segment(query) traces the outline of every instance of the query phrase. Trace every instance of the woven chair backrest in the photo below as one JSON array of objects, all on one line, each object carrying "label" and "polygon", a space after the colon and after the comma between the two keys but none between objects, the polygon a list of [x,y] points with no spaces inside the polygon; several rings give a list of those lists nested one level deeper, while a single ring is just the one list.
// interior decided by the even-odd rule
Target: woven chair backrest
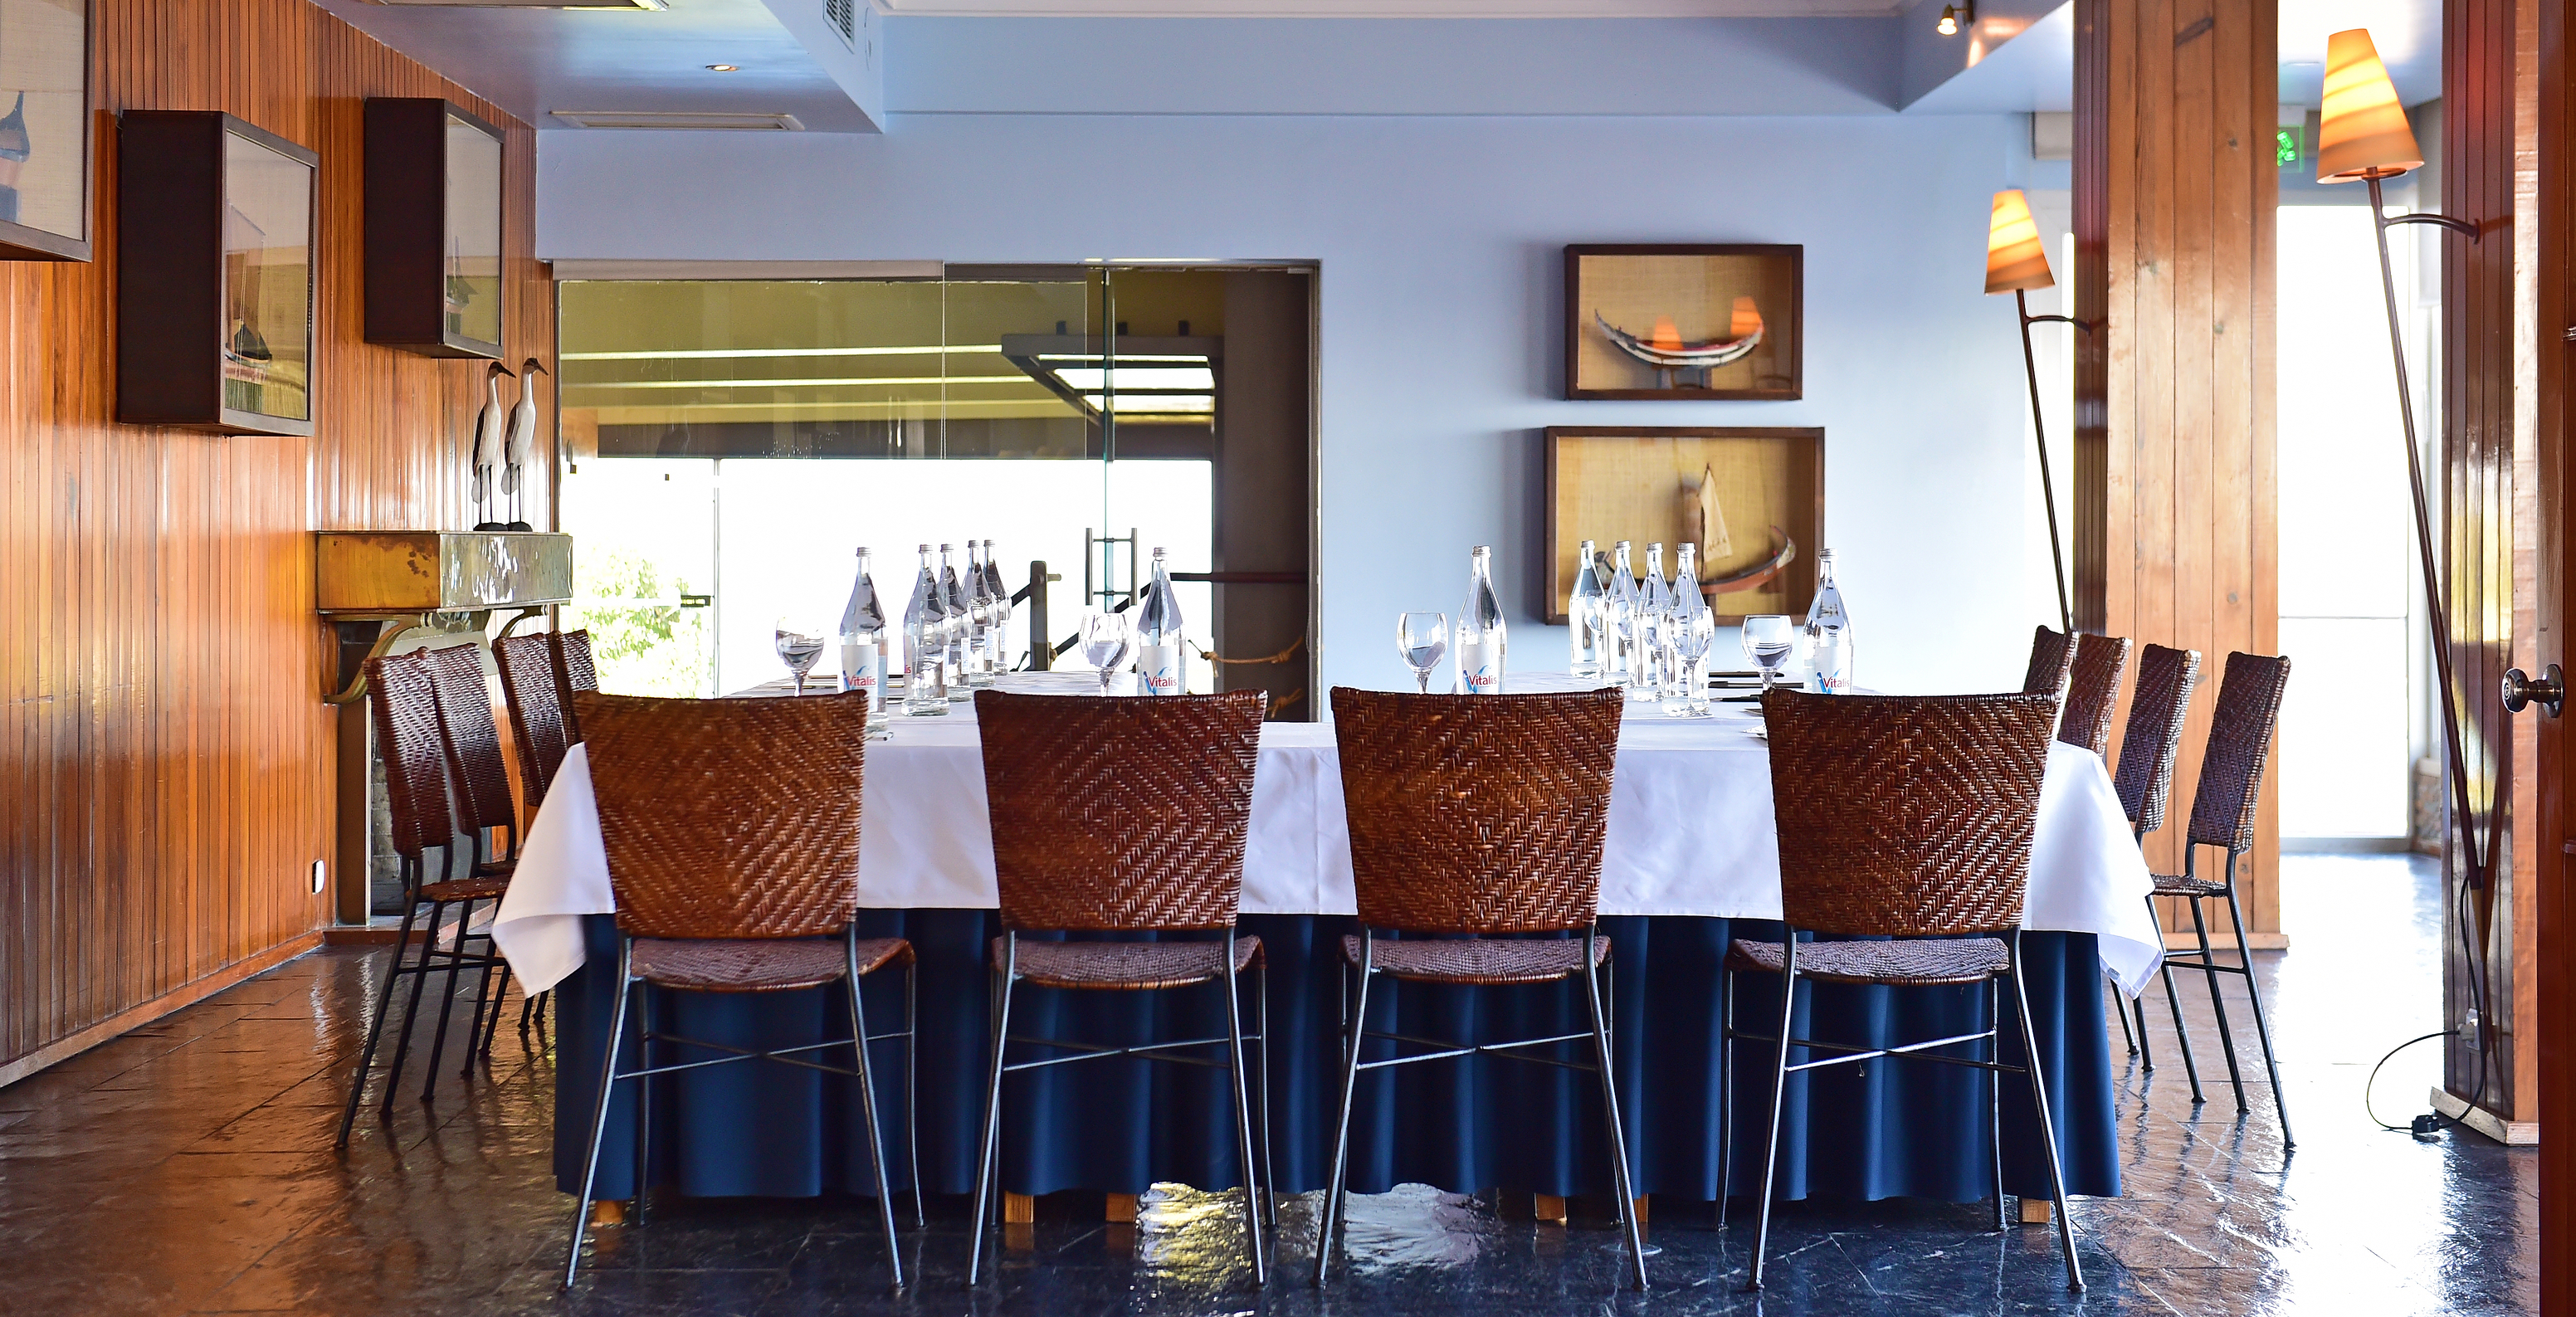
[{"label": "woven chair backrest", "polygon": [[2041,789],[2056,711],[2053,697],[2027,694],[1929,697],[1820,696],[1778,689],[1763,699],[1780,854],[1784,918],[1794,927],[1833,934],[1914,937],[1989,932],[2017,927],[2021,921]]},{"label": "woven chair backrest", "polygon": [[2057,735],[2059,741],[2091,750],[2095,755],[2107,758],[2122,678],[2127,668],[2132,642],[2124,638],[2087,633],[2078,634]]},{"label": "woven chair backrest", "polygon": [[2188,831],[2189,843],[2221,846],[2235,852],[2250,849],[2254,843],[2260,791],[2291,665],[2288,658],[2238,653],[2228,654],[2198,779]]},{"label": "woven chair backrest", "polygon": [[2190,701],[2199,679],[2199,656],[2196,651],[2173,649],[2150,643],[2140,650],[2137,678],[2113,784],[2127,818],[2141,835],[2157,830],[2163,823]]},{"label": "woven chair backrest", "polygon": [[1011,929],[1121,931],[1231,928],[1238,914],[1264,699],[1258,691],[1156,698],[1030,695],[984,690],[975,695],[1002,923]]},{"label": "woven chair backrest", "polygon": [[549,632],[544,635],[554,679],[567,745],[580,743],[584,736],[573,696],[581,690],[597,691],[598,687],[587,630]]},{"label": "woven chair backrest", "polygon": [[532,810],[544,800],[570,743],[564,721],[563,698],[551,654],[551,641],[545,633],[532,633],[502,637],[493,646],[520,766],[522,787]]},{"label": "woven chair backrest", "polygon": [[693,939],[787,938],[839,933],[856,907],[867,701],[846,699],[698,700],[578,692],[576,696],[620,929],[632,936]]},{"label": "woven chair backrest", "polygon": [[466,826],[477,829],[514,826],[516,810],[492,712],[490,689],[479,646],[470,643],[424,650],[432,680],[454,803]]},{"label": "woven chair backrest", "polygon": [[448,845],[454,834],[434,684],[428,661],[420,651],[367,658],[364,668],[377,747],[385,769],[392,845],[401,856],[418,861],[425,847]]},{"label": "woven chair backrest", "polygon": [[1336,687],[1331,695],[1360,920],[1371,927],[1425,932],[1491,934],[1581,929],[1596,918],[1606,824],[1623,698],[1617,689],[1568,694],[1460,696],[1378,692]]},{"label": "woven chair backrest", "polygon": [[2046,694],[2056,698],[2064,693],[2071,675],[2075,654],[2074,647],[2068,635],[2040,626],[2035,627],[2031,653],[2022,690],[2026,694]]}]

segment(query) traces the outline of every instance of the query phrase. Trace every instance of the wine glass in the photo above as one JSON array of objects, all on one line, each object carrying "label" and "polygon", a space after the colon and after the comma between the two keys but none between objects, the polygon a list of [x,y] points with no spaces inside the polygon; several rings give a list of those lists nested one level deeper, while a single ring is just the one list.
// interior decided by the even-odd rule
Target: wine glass
[{"label": "wine glass", "polygon": [[796,695],[801,696],[808,676],[826,648],[829,628],[818,621],[785,613],[777,619],[774,629],[775,651],[794,679]]},{"label": "wine glass", "polygon": [[1407,612],[1400,615],[1397,636],[1398,653],[1415,674],[1419,691],[1427,695],[1430,675],[1448,651],[1448,620],[1442,612]]},{"label": "wine glass", "polygon": [[1702,663],[1714,640],[1714,613],[1704,607],[1676,618],[1670,628],[1670,645],[1673,656],[1674,677],[1671,689],[1676,698],[1668,697],[1663,706],[1665,715],[1681,717],[1707,717],[1711,710]]},{"label": "wine glass", "polygon": [[1784,615],[1755,615],[1744,618],[1741,629],[1741,644],[1745,653],[1762,671],[1762,690],[1767,693],[1778,674],[1778,670],[1787,660],[1795,647],[1796,633],[1790,618]]},{"label": "wine glass", "polygon": [[1093,608],[1085,610],[1079,631],[1086,660],[1098,669],[1101,694],[1107,695],[1115,672],[1132,657],[1135,649],[1135,637],[1130,617],[1126,613]]}]

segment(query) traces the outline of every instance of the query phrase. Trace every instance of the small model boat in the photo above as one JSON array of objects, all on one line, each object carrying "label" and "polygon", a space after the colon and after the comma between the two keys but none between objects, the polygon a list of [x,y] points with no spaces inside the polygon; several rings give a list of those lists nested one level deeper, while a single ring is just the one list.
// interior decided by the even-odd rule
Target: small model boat
[{"label": "small model boat", "polygon": [[1722,594],[1747,592],[1761,588],[1770,582],[1794,560],[1797,551],[1794,542],[1780,527],[1773,525],[1770,530],[1778,549],[1772,557],[1757,565],[1728,577],[1701,582],[1700,588],[1703,594],[1712,597]]},{"label": "small model boat", "polygon": [[1682,342],[1670,319],[1659,319],[1654,332],[1644,338],[1612,326],[1597,309],[1596,324],[1614,346],[1657,371],[1658,388],[1674,388],[1674,372],[1682,370],[1702,371],[1701,387],[1708,387],[1705,373],[1747,357],[1763,341],[1763,323],[1746,298],[1740,298],[1730,325],[1732,337],[1696,343]]}]

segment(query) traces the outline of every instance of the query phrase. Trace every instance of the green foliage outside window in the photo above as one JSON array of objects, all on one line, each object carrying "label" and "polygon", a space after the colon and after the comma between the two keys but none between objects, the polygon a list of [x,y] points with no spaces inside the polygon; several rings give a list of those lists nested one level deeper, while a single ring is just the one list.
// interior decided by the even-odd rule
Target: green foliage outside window
[{"label": "green foliage outside window", "polygon": [[681,608],[676,601],[689,590],[686,580],[666,581],[653,562],[619,550],[586,546],[576,549],[576,601],[565,610],[566,627],[588,628],[602,691],[621,694],[705,697],[712,696],[712,647],[708,608]]}]

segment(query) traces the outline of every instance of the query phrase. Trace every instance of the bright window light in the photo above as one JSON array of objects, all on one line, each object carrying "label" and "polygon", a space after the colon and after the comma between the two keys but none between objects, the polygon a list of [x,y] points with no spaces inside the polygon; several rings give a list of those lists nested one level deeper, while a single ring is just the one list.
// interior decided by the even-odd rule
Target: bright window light
[{"label": "bright window light", "polygon": [[[1115,370],[1114,382],[1121,390],[1213,390],[1216,386],[1212,369],[1205,367],[1138,367],[1122,365]],[[1069,388],[1088,393],[1104,391],[1110,386],[1111,372],[1103,367],[1057,367],[1054,372]]]}]

